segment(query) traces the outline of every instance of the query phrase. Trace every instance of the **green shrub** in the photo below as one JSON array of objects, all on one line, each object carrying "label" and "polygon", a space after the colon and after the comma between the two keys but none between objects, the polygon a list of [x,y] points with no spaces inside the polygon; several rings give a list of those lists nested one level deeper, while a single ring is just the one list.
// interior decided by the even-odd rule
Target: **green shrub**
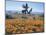
[{"label": "green shrub", "polygon": [[26,19],[28,18],[25,16],[20,17]]}]

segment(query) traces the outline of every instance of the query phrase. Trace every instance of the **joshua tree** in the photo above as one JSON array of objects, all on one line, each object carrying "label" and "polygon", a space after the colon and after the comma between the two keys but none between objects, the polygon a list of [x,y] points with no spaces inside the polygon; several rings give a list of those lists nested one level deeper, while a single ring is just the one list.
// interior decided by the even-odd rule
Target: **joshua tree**
[{"label": "joshua tree", "polygon": [[26,14],[26,11],[29,15],[32,10],[32,7],[29,11],[28,13],[28,7],[29,9],[27,2],[26,5],[23,5],[23,8],[26,9],[21,11],[23,12],[21,13]]},{"label": "joshua tree", "polygon": [[23,5],[23,8],[25,8],[25,10],[22,10],[22,13],[26,14],[27,11],[28,13],[28,7],[29,9],[27,2],[25,7],[25,5]]}]

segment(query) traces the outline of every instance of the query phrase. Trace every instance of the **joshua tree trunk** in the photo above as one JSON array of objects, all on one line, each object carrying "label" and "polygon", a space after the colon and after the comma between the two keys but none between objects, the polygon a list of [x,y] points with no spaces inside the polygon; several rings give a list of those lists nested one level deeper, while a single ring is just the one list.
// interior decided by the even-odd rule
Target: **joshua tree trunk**
[{"label": "joshua tree trunk", "polygon": [[31,8],[28,13],[29,15],[32,10],[32,8]]}]

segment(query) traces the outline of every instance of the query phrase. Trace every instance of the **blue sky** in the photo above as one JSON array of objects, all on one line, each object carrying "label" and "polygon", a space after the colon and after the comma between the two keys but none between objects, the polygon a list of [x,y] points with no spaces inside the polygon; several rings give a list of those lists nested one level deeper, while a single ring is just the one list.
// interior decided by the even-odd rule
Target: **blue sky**
[{"label": "blue sky", "polygon": [[29,11],[32,7],[32,12],[44,12],[44,3],[41,3],[37,2],[39,3],[35,2],[20,2],[10,1],[6,1],[6,10],[12,10],[17,11],[15,10],[22,11],[23,10],[22,5],[24,4],[25,5],[27,3],[29,7],[29,9],[28,9]]}]

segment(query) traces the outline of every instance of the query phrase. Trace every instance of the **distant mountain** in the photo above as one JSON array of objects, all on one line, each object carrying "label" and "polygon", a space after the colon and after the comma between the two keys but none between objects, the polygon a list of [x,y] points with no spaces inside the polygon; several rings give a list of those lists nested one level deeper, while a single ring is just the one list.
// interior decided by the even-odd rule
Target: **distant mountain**
[{"label": "distant mountain", "polygon": [[31,12],[31,14],[45,14],[42,12]]},{"label": "distant mountain", "polygon": [[5,12],[10,13],[14,13],[18,12],[18,13],[22,11],[12,10],[10,10]]},{"label": "distant mountain", "polygon": [[[12,10],[13,11],[10,10],[5,12],[7,13],[5,14],[8,14],[13,15],[11,14],[16,14],[23,13],[21,11],[17,11],[16,9],[16,11]],[[36,15],[41,15],[45,13],[41,12],[31,12],[31,14]]]}]

